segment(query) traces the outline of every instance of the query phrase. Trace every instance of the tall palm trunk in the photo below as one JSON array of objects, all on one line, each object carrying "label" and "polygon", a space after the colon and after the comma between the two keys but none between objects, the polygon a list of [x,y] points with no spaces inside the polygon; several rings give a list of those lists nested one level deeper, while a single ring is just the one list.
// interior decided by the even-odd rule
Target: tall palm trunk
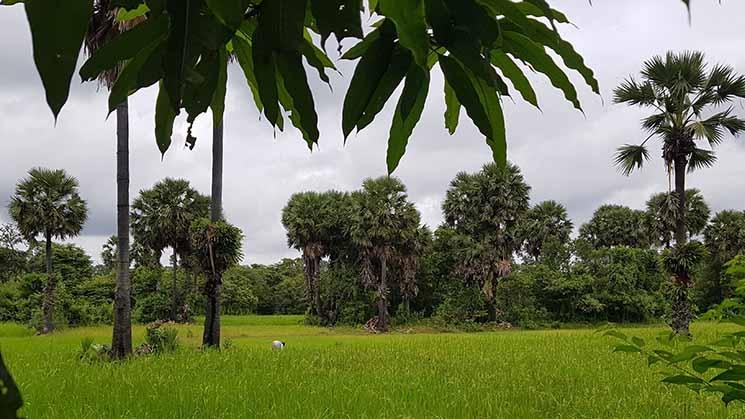
[{"label": "tall palm trunk", "polygon": [[317,309],[315,305],[314,290],[314,283],[313,281],[315,265],[313,256],[308,246],[303,251],[304,274],[305,284],[305,298],[308,305],[308,309],[307,311],[308,315],[312,315],[313,313],[317,313]]},{"label": "tall palm trunk", "polygon": [[388,331],[389,316],[388,309],[387,295],[388,291],[387,282],[387,259],[385,255],[380,256],[380,281],[378,289],[378,324],[379,330],[384,332]]},{"label": "tall palm trunk", "polygon": [[316,308],[317,315],[321,321],[325,321],[325,317],[323,312],[323,308],[321,303],[320,288],[320,266],[321,260],[320,256],[316,255],[313,259],[313,274],[312,278],[313,290],[313,294],[314,304]]},{"label": "tall palm trunk", "polygon": [[[220,348],[220,314],[221,278],[219,273],[209,273],[207,277],[205,292],[207,300],[205,321],[203,337],[203,346]],[[216,222],[222,219],[222,189],[223,167],[223,120],[213,127],[212,176],[211,201],[211,221]]]},{"label": "tall palm trunk", "polygon": [[43,324],[42,333],[44,334],[51,333],[55,327],[53,318],[54,318],[55,293],[57,284],[57,280],[52,271],[52,243],[51,234],[48,230],[45,234],[45,258],[46,266],[47,282],[44,288],[44,295],[42,305]]},{"label": "tall palm trunk", "polygon": [[492,279],[488,285],[490,294],[486,299],[487,307],[487,321],[492,323],[497,321],[497,309],[496,294],[497,280]]},{"label": "tall palm trunk", "polygon": [[[692,317],[689,296],[689,289],[691,286],[690,275],[683,276],[679,275],[675,279],[675,287],[672,308],[672,331],[678,335],[689,335],[689,325]],[[675,241],[678,248],[686,244],[687,240],[687,232],[685,218],[686,201],[685,180],[687,161],[686,157],[681,153],[675,157],[674,165],[675,185],[675,193],[678,199],[678,207],[675,232]]]},{"label": "tall palm trunk", "polygon": [[172,257],[172,286],[171,319],[173,321],[178,321],[178,301],[177,278],[178,256],[174,247]]},{"label": "tall palm trunk", "polygon": [[131,288],[129,267],[130,263],[129,256],[129,143],[128,104],[126,100],[116,108],[117,116],[117,232],[118,240],[117,273],[113,315],[114,321],[112,343],[112,357],[119,359],[129,356],[132,352],[131,309]]}]

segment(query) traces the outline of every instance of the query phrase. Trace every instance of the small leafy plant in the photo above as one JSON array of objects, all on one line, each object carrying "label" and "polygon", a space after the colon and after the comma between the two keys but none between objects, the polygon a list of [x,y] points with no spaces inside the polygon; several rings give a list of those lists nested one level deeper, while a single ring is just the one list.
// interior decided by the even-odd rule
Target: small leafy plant
[{"label": "small leafy plant", "polygon": [[145,342],[137,348],[136,353],[138,355],[160,354],[173,352],[177,350],[179,346],[178,335],[178,330],[172,327],[172,322],[157,321],[147,325],[145,333]]},{"label": "small leafy plant", "polygon": [[95,344],[93,338],[89,337],[84,337],[81,341],[81,349],[79,355],[79,359],[90,362],[106,361],[110,359],[111,351],[110,346],[101,344]]},{"label": "small leafy plant", "polygon": [[[724,334],[717,340],[705,345],[694,343],[690,336],[677,336],[671,332],[664,332],[657,336],[656,341],[660,346],[649,344],[642,338],[635,336],[628,336],[618,330],[611,329],[603,331],[605,335],[612,336],[622,341],[614,347],[614,352],[637,353],[646,357],[649,367],[656,364],[663,365],[665,377],[661,382],[684,386],[697,393],[715,393],[720,395],[725,405],[735,401],[745,402],[745,330]],[[740,265],[728,262],[725,276],[733,280],[737,287],[732,298],[727,299],[704,315],[704,319],[721,321],[745,327],[745,279],[735,271]]]}]

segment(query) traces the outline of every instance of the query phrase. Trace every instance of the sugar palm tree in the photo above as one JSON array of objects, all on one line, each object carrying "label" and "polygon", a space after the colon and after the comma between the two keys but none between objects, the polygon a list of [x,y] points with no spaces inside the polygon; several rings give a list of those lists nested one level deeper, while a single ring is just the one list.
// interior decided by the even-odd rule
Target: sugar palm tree
[{"label": "sugar palm tree", "polygon": [[43,321],[42,333],[49,333],[55,329],[54,315],[57,279],[53,272],[52,259],[52,238],[63,239],[79,235],[87,218],[87,205],[78,194],[78,181],[61,170],[53,170],[41,168],[34,168],[29,171],[28,176],[17,185],[9,206],[9,212],[24,237],[32,243],[40,235],[45,239],[45,255],[47,282],[44,288],[44,296],[42,305]]},{"label": "sugar palm tree", "polygon": [[[650,135],[639,145],[625,145],[619,148],[615,161],[623,174],[628,175],[636,169],[641,168],[649,158],[647,143],[652,139],[659,139],[662,144],[662,157],[668,172],[668,176],[672,175],[678,207],[674,236],[676,246],[683,247],[687,241],[685,216],[686,200],[686,173],[711,166],[717,161],[712,148],[724,140],[726,133],[737,136],[745,129],[745,121],[735,115],[732,107],[717,109],[745,96],[745,76],[736,74],[730,66],[718,65],[709,68],[704,61],[704,54],[698,52],[668,53],[665,57],[657,56],[645,62],[640,81],[631,77],[614,90],[614,101],[653,110],[653,114],[643,119],[642,126]],[[691,316],[688,290],[692,285],[692,279],[685,273],[678,273],[674,281],[677,289],[673,312],[673,331],[679,334],[687,334]]]},{"label": "sugar palm tree", "polygon": [[552,200],[544,201],[534,206],[528,211],[523,228],[523,235],[525,239],[525,252],[535,260],[541,256],[544,244],[551,240],[556,240],[560,243],[568,243],[573,227],[573,222],[569,219],[566,208],[561,204]]},{"label": "sugar palm tree", "polygon": [[387,332],[389,323],[388,301],[389,293],[389,264],[405,251],[401,248],[416,238],[419,233],[420,215],[414,204],[409,201],[405,186],[400,180],[390,177],[364,180],[362,190],[354,193],[351,199],[352,204],[350,234],[352,240],[359,249],[363,282],[370,288],[374,289],[378,314],[376,329]]},{"label": "sugar palm tree", "polygon": [[[653,195],[646,203],[646,221],[649,238],[656,244],[667,248],[671,247],[672,239],[676,226],[678,209],[677,194],[666,192]],[[686,207],[684,217],[687,237],[690,238],[702,232],[708,223],[710,210],[699,190],[689,188],[686,192]]]},{"label": "sugar palm tree", "polygon": [[302,252],[304,265],[306,296],[309,308],[309,313],[317,315],[319,319],[323,318],[319,287],[321,258],[327,253],[324,245],[327,241],[327,225],[329,220],[328,213],[331,208],[323,194],[311,191],[293,194],[282,212],[282,222],[287,232],[288,245]]},{"label": "sugar palm tree", "polygon": [[[129,136],[128,103],[126,99],[116,107],[117,159],[116,168],[117,176],[117,241],[116,270],[117,274],[113,313],[112,354],[113,358],[124,358],[132,353],[131,310],[131,283],[129,275],[130,260],[129,255]],[[133,25],[137,24],[140,19],[119,23],[116,18],[117,9],[111,0],[96,0],[84,43],[86,52],[91,55],[108,42]],[[100,84],[110,90],[116,80],[123,64],[122,63],[114,69],[102,72],[98,79]]]},{"label": "sugar palm tree", "polygon": [[171,319],[177,321],[178,301],[179,297],[177,289],[177,272],[179,256],[187,257],[191,250],[190,229],[191,224],[194,220],[208,216],[210,200],[191,187],[188,181],[181,179],[173,179],[167,178],[154,185],[152,189],[140,191],[140,195],[133,202],[131,215],[132,229],[136,239],[151,248],[156,253],[160,253],[166,247],[170,247],[172,251],[172,296]]},{"label": "sugar palm tree", "polygon": [[519,168],[509,162],[506,167],[490,164],[485,165],[480,172],[473,174],[460,172],[451,183],[443,203],[443,212],[446,224],[457,232],[453,240],[457,242],[456,250],[457,254],[456,273],[464,280],[479,286],[489,307],[489,321],[496,320],[496,304],[495,295],[498,281],[511,273],[513,256],[523,245],[521,228],[529,208],[529,196],[530,188],[524,180]]}]

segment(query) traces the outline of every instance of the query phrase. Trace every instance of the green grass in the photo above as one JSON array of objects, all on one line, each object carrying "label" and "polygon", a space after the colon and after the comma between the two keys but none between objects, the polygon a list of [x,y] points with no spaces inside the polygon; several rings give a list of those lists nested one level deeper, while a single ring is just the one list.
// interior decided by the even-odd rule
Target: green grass
[{"label": "green grass", "polygon": [[[300,317],[248,317],[225,317],[222,337],[233,342],[233,348],[220,352],[197,350],[201,329],[199,325],[179,326],[183,348],[175,354],[137,359],[122,363],[88,364],[75,359],[82,336],[92,336],[101,344],[109,340],[110,329],[102,327],[65,330],[49,337],[30,336],[17,326],[0,325],[0,348],[25,397],[26,405],[22,413],[29,418],[307,418],[343,417],[546,418],[745,418],[745,407],[736,404],[726,408],[715,396],[706,397],[659,383],[660,377],[640,356],[611,353],[614,339],[594,334],[592,330],[513,331],[467,334],[399,333],[371,336],[358,329],[327,329],[302,326]],[[708,340],[723,332],[726,326],[711,324],[695,324],[693,330],[700,340]],[[272,352],[269,347],[271,339],[283,339],[288,345],[283,352]],[[643,336],[653,336],[662,328],[644,327],[630,332]],[[143,328],[134,329],[137,342],[142,340]]]}]

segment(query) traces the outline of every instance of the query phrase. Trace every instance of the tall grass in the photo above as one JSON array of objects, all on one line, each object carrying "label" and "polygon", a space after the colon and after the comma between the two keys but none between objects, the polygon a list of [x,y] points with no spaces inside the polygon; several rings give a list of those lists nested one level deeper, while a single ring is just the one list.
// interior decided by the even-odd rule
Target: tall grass
[{"label": "tall grass", "polygon": [[[364,335],[354,329],[327,330],[267,319],[252,321],[245,319],[226,319],[225,337],[234,343],[231,349],[220,352],[197,350],[199,326],[180,326],[180,336],[188,335],[185,346],[176,353],[111,364],[82,363],[75,358],[82,336],[93,335],[98,343],[108,340],[108,328],[70,330],[48,337],[0,337],[0,346],[27,402],[22,414],[30,418],[338,418],[347,417],[488,418],[745,418],[745,408],[736,404],[726,409],[715,397],[698,396],[683,389],[664,386],[641,358],[611,353],[613,340],[588,330],[522,331],[469,334]],[[711,339],[722,330],[718,324],[696,324],[693,330],[702,340]],[[269,343],[274,338],[288,342],[285,351],[271,352]],[[653,336],[660,330],[646,327],[633,331],[639,336]]]}]

